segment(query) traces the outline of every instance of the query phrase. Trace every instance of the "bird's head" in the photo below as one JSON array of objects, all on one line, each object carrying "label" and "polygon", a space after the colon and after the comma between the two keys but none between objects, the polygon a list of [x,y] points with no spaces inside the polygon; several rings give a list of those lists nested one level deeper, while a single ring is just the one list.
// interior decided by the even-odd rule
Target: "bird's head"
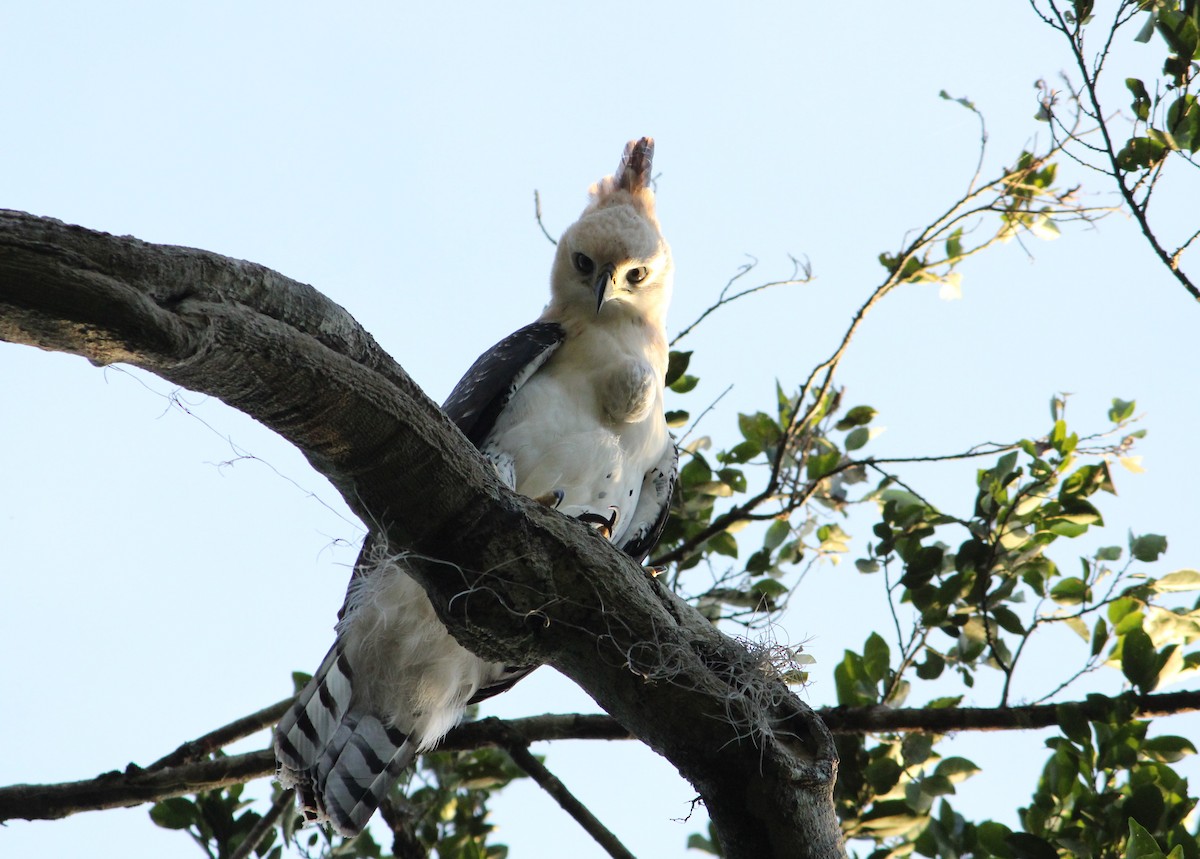
[{"label": "bird's head", "polygon": [[567,229],[558,243],[551,281],[552,295],[550,311],[580,319],[586,316],[603,318],[636,317],[661,328],[671,292],[673,266],[670,250],[659,229],[650,182],[654,140],[643,138],[628,143],[616,173],[597,182],[590,190],[591,200],[578,220]]}]

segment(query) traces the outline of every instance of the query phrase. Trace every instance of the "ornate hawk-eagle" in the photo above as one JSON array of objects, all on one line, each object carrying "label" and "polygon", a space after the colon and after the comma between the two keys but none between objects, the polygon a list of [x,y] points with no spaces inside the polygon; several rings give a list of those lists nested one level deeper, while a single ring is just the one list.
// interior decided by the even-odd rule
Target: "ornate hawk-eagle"
[{"label": "ornate hawk-eagle", "polygon": [[[627,144],[617,172],[591,187],[589,205],[559,240],[551,274],[551,300],[538,320],[502,340],[474,363],[446,401],[443,409],[513,489],[592,525],[633,558],[643,561],[657,540],[666,520],[677,469],[677,454],[664,418],[663,395],[668,353],[664,322],[672,285],[673,266],[669,247],[660,233],[650,181],[654,141],[646,137]],[[350,583],[333,647],[276,731],[274,744],[282,783],[295,785],[307,817],[330,822],[343,836],[358,834],[415,754],[433,747],[460,719],[466,706],[508,689],[534,667],[486,662],[458,644],[439,620],[423,590],[396,561],[370,563],[366,549]]]}]

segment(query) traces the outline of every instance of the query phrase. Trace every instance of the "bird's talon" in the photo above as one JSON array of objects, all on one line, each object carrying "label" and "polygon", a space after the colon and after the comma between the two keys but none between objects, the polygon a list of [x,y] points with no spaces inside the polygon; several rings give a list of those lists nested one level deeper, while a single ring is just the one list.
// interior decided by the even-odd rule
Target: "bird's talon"
[{"label": "bird's talon", "polygon": [[668,568],[666,565],[645,565],[643,568],[646,574],[652,578],[656,578],[666,572]]},{"label": "bird's talon", "polygon": [[617,522],[619,511],[617,507],[610,507],[611,516],[607,518],[597,513],[588,512],[580,514],[576,517],[579,521],[595,526],[595,529],[610,541]]},{"label": "bird's talon", "polygon": [[564,491],[560,489],[556,489],[536,497],[534,500],[543,505],[552,509],[557,509],[565,497]]}]

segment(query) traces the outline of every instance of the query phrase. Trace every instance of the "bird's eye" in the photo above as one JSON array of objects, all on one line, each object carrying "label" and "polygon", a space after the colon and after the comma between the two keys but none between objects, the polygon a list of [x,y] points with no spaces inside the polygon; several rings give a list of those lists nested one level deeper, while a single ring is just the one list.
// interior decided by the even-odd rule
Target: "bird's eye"
[{"label": "bird's eye", "polygon": [[576,270],[583,275],[590,275],[594,270],[594,261],[583,253],[575,253],[573,256],[573,263]]},{"label": "bird's eye", "polygon": [[628,271],[626,278],[627,282],[631,284],[637,284],[644,280],[647,276],[648,272],[646,267],[638,267]]}]

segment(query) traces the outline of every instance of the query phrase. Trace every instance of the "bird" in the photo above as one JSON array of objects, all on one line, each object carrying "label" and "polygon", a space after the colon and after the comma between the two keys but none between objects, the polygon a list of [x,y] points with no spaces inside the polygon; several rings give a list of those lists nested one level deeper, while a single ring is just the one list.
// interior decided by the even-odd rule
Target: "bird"
[{"label": "bird", "polygon": [[[678,452],[664,416],[664,389],[669,351],[664,324],[673,284],[674,262],[657,220],[652,183],[653,138],[645,137],[627,143],[616,172],[591,185],[587,207],[557,242],[550,278],[550,300],[539,317],[490,348],[473,363],[442,406],[446,414],[491,465],[507,487],[585,523],[641,563],[663,533],[677,476]],[[432,749],[462,717],[466,707],[510,688],[537,666],[511,666],[479,658],[459,644],[440,621],[423,589],[405,570],[402,557],[380,561],[368,535],[339,616],[334,645],[277,726],[273,742],[281,785],[294,787],[307,819],[328,824],[346,838],[359,833],[417,753]]]}]

